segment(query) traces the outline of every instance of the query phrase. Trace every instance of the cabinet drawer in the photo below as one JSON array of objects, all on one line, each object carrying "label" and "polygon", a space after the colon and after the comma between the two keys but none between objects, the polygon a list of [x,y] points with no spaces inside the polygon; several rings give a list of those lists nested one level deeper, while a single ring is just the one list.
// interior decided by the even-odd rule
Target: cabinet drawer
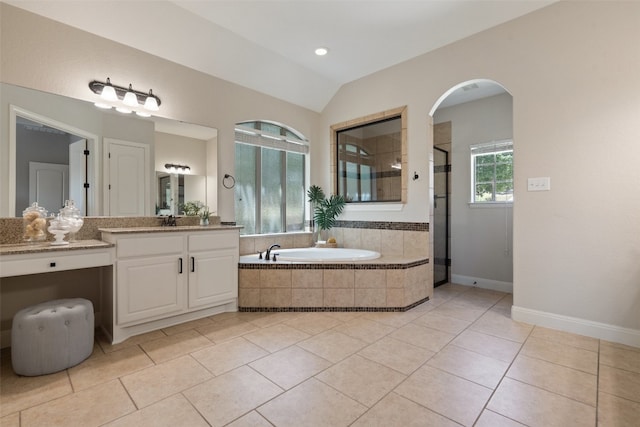
[{"label": "cabinet drawer", "polygon": [[49,255],[45,254],[13,256],[3,257],[2,264],[2,277],[15,276],[78,269],[109,265],[113,263],[110,251],[104,251],[89,253],[79,253],[75,251],[70,251],[63,255]]},{"label": "cabinet drawer", "polygon": [[145,256],[162,255],[182,253],[184,244],[184,239],[183,235],[173,235],[168,235],[144,237],[139,237],[119,239],[117,243],[117,257],[120,258],[126,257]]},{"label": "cabinet drawer", "polygon": [[209,232],[204,234],[190,235],[188,238],[188,250],[192,251],[211,250],[220,249],[237,248],[239,245],[239,234],[237,230],[229,230],[231,231]]}]

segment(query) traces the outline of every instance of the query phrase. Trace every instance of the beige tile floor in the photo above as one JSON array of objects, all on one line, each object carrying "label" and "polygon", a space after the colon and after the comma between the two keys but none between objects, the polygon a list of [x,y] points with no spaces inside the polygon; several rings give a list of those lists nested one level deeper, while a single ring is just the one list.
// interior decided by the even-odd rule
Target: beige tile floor
[{"label": "beige tile floor", "polygon": [[1,368],[0,425],[5,426],[279,426],[525,426],[640,426],[640,349],[512,321],[509,316],[512,295],[449,284],[437,288],[433,300],[405,313],[227,313],[143,335],[111,347],[98,335],[92,356],[83,363],[66,371],[39,377],[17,377],[12,371],[9,351],[3,351]]}]

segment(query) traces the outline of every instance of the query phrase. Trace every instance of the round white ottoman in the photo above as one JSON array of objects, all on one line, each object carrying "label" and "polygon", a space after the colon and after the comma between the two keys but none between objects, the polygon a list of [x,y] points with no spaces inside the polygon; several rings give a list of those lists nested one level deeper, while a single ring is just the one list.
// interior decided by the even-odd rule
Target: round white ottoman
[{"label": "round white ottoman", "polygon": [[94,342],[94,313],[91,301],[80,298],[55,300],[35,305],[21,310],[14,316],[12,328],[12,343],[11,356],[13,368],[16,374],[27,376],[33,376],[53,373],[76,365],[91,355]]}]

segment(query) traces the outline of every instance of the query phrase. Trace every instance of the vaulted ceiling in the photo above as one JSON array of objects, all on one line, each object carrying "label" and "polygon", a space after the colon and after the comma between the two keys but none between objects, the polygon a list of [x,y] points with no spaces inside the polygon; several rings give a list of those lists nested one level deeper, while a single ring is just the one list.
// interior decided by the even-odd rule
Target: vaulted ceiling
[{"label": "vaulted ceiling", "polygon": [[[203,72],[319,112],[325,107],[341,85],[438,48],[549,5],[554,0],[350,0],[287,0],[224,1],[210,0],[89,0],[3,0],[15,6]],[[330,51],[324,56],[316,56],[313,50],[324,46]]]}]

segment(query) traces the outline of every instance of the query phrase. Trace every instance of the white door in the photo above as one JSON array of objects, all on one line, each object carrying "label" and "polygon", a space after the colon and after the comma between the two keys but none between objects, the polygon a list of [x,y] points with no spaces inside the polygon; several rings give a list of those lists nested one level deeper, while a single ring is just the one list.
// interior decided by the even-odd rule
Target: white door
[{"label": "white door", "polygon": [[108,178],[107,182],[108,200],[108,211],[110,216],[141,216],[148,215],[147,202],[147,196],[150,192],[149,175],[149,145],[129,142],[105,139],[105,145],[108,152],[107,158],[108,162]]},{"label": "white door", "polygon": [[85,151],[87,148],[87,143],[86,139],[82,139],[75,142],[70,143],[69,148],[69,199],[73,200],[83,216],[87,214],[85,208],[87,201],[86,195],[87,191],[84,186],[85,182],[87,182],[86,163]]},{"label": "white door", "polygon": [[29,162],[29,199],[30,203],[37,202],[39,206],[44,207],[49,213],[57,213],[68,197],[69,179],[69,165],[35,162]]}]

